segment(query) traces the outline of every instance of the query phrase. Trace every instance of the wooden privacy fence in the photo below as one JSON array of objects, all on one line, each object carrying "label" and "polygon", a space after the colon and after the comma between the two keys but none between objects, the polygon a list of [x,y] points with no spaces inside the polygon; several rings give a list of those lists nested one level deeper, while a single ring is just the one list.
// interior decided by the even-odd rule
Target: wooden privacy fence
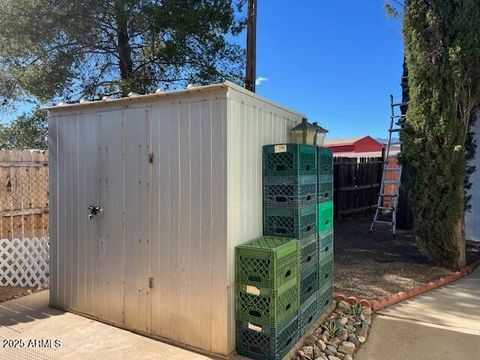
[{"label": "wooden privacy fence", "polygon": [[[401,180],[399,176],[400,176],[399,172],[387,172],[385,175],[385,180],[393,181],[397,181]],[[392,194],[396,193],[395,189],[399,186],[397,185],[389,184],[385,184],[384,187],[384,193],[388,194]],[[388,160],[388,167],[398,167],[400,166],[397,157],[390,157]],[[395,199],[390,197],[387,197],[383,199],[383,206],[387,207],[389,206],[393,206],[394,204]]]},{"label": "wooden privacy fence", "polygon": [[49,212],[48,195],[48,154],[44,152],[0,150],[0,238],[44,237],[48,235]]},{"label": "wooden privacy fence", "polygon": [[356,213],[375,209],[377,198],[381,183],[383,165],[383,161],[381,157],[375,158],[354,158],[336,157],[334,160],[334,187],[335,217],[341,217]]},{"label": "wooden privacy fence", "polygon": [[23,151],[12,151],[0,150],[0,285],[23,286],[36,286],[47,282],[49,273],[48,260],[49,193],[48,168],[48,156],[47,152]]}]

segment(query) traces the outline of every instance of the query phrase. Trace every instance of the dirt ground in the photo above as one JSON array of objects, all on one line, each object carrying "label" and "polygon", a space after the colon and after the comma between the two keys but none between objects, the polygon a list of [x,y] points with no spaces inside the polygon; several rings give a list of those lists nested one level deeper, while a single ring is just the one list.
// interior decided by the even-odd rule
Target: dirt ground
[{"label": "dirt ground", "polygon": [[31,294],[31,293],[36,292],[37,288],[23,287],[4,286],[0,286],[0,303],[6,301],[10,300]]},{"label": "dirt ground", "polygon": [[[337,220],[335,226],[335,291],[362,298],[371,299],[419,286],[451,273],[450,270],[432,264],[418,251],[412,231],[397,230],[397,236],[393,237],[391,233],[391,227],[384,225],[376,225],[373,233],[369,235],[369,229],[373,216],[360,216]],[[480,248],[467,247],[467,257],[468,263],[480,257]]]}]

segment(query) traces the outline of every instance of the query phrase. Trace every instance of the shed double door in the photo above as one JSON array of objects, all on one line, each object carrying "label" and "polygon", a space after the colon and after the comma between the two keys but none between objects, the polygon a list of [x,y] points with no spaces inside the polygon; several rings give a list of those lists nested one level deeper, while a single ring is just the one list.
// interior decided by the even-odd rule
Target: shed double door
[{"label": "shed double door", "polygon": [[150,183],[152,167],[150,160],[150,111],[143,109],[124,109],[119,120],[119,111],[98,113],[97,131],[98,141],[97,171],[98,185],[97,193],[98,203],[102,210],[94,219],[97,223],[97,271],[98,285],[97,294],[99,298],[97,312],[98,317],[117,324],[122,324],[128,328],[146,333],[150,333],[151,285],[151,214]]}]

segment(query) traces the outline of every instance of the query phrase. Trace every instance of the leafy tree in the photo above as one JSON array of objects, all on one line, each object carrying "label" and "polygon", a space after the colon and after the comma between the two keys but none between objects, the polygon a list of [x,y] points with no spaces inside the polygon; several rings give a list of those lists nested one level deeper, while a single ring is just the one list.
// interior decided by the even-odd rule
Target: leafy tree
[{"label": "leafy tree", "polygon": [[404,143],[403,155],[410,176],[409,195],[412,202],[415,231],[418,243],[423,252],[444,266],[455,268],[465,264],[464,216],[466,201],[465,191],[470,171],[467,167],[467,161],[473,154],[474,148],[470,134],[470,129],[480,104],[480,2],[476,0],[409,0],[405,8],[403,28],[410,100],[402,136]]},{"label": "leafy tree", "polygon": [[384,5],[385,9],[387,15],[394,18],[401,18],[403,15],[403,11],[405,7],[407,0],[404,2],[397,0],[386,0]]},{"label": "leafy tree", "polygon": [[24,114],[18,117],[8,125],[0,124],[0,149],[5,149],[28,150],[32,149],[43,150],[47,148],[47,111],[37,108],[30,114]]},{"label": "leafy tree", "polygon": [[230,41],[244,29],[245,21],[241,13],[245,0],[64,0],[1,0],[0,5],[0,99],[18,99],[22,96],[31,96],[43,102],[58,97],[68,100],[98,97],[104,95],[126,95],[131,91],[141,93],[150,92],[158,88],[168,89],[191,84],[204,84],[227,79],[240,82],[243,76],[244,60],[244,49]]}]

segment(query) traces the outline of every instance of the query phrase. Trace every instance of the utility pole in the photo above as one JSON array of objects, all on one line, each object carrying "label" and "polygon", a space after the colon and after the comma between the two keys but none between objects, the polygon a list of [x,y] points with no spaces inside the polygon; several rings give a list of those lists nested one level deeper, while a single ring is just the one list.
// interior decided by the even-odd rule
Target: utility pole
[{"label": "utility pole", "polygon": [[248,0],[247,27],[247,52],[246,75],[245,88],[250,91],[255,92],[256,71],[256,34],[257,12],[257,0]]}]

